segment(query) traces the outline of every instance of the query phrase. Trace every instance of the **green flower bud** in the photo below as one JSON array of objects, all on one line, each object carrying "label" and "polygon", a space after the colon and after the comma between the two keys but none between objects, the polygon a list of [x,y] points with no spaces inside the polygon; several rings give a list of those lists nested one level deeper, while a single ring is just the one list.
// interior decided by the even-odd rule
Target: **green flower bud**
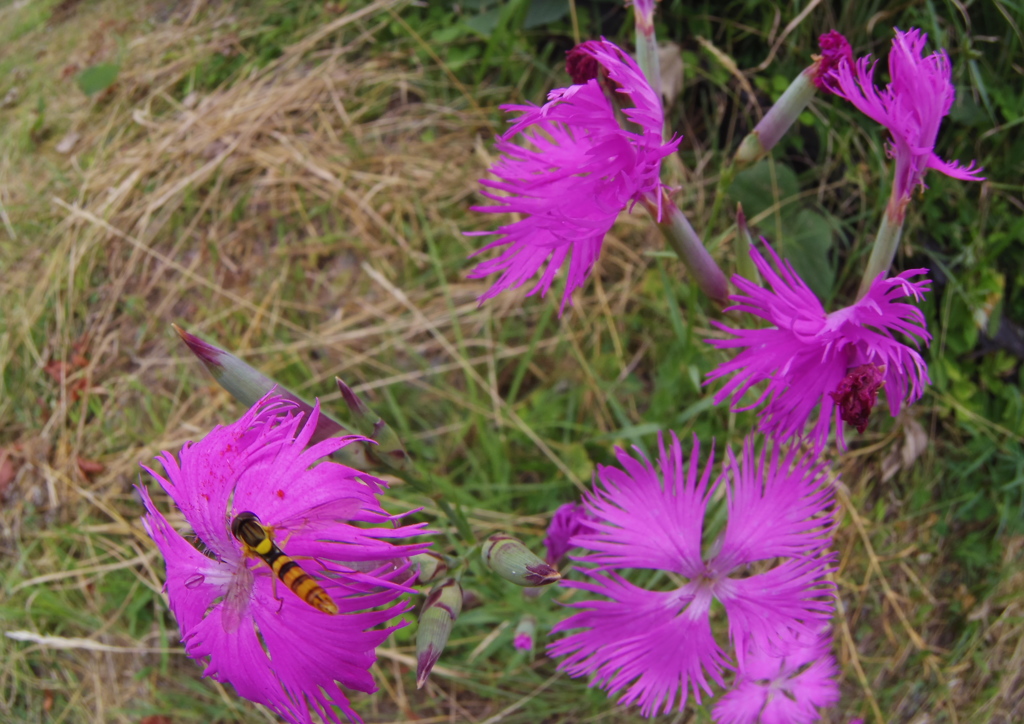
[{"label": "green flower bud", "polygon": [[439,659],[449,638],[455,622],[462,609],[463,593],[460,584],[454,579],[450,578],[435,587],[428,595],[421,610],[416,638],[417,666],[417,688],[422,688],[432,669]]},{"label": "green flower bud", "polygon": [[481,550],[481,556],[485,564],[496,573],[507,580],[521,586],[543,586],[558,581],[561,577],[560,572],[538,557],[516,538],[502,534],[496,534],[488,537]]},{"label": "green flower bud", "polygon": [[535,641],[537,624],[536,619],[533,615],[524,614],[516,626],[514,633],[513,642],[514,649],[532,653]]},{"label": "green flower bud", "polygon": [[448,568],[447,564],[442,556],[428,550],[415,555],[410,558],[417,570],[417,578],[416,583],[421,584],[425,584],[433,581],[441,577],[447,572]]},{"label": "green flower bud", "polygon": [[398,435],[337,376],[335,379],[344,400],[355,420],[360,432],[376,442],[376,446],[368,446],[367,451],[370,456],[385,466],[400,471],[411,471],[411,461]]},{"label": "green flower bud", "polygon": [[[294,403],[298,411],[307,414],[312,411],[312,406],[292,392],[233,355],[212,345],[174,324],[173,328],[190,350],[225,390],[246,407],[250,407],[272,390],[280,397]],[[378,468],[367,457],[367,443],[357,442],[345,446],[334,452],[331,457],[339,462],[359,470],[368,471]],[[331,418],[321,409],[316,428],[309,444],[314,444],[330,438],[351,434],[346,428]]]}]

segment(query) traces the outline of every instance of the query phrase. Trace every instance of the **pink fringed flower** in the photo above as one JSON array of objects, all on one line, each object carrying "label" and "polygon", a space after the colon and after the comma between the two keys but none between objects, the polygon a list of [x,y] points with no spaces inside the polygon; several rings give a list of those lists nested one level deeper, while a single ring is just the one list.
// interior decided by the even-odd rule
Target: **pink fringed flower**
[{"label": "pink fringed flower", "polygon": [[948,176],[962,180],[982,180],[980,168],[975,168],[973,160],[966,168],[955,162],[942,161],[933,151],[942,119],[948,114],[955,97],[949,58],[943,49],[922,58],[928,35],[915,28],[905,32],[897,30],[889,58],[890,84],[883,90],[875,88],[873,79],[876,62],[868,56],[858,59],[855,65],[842,61],[832,75],[830,86],[833,92],[849,101],[861,112],[887,128],[891,135],[892,143],[889,151],[896,161],[893,197],[904,207],[916,186],[924,187],[924,176],[928,169],[934,169]]},{"label": "pink fringed flower", "polygon": [[[591,579],[585,582],[563,581],[561,585],[581,589],[602,598],[568,604],[578,611],[555,627],[554,631],[577,631],[548,646],[551,654],[565,658],[558,666],[573,676],[588,676],[611,693],[622,692],[621,703],[638,703],[645,717],[684,708],[690,688],[698,702],[714,681],[722,686],[729,653],[719,644],[711,624],[711,601],[718,599],[728,619],[728,638],[737,650],[773,650],[796,634],[817,631],[832,613],[832,588],[825,577],[833,556],[825,552],[834,526],[833,500],[823,464],[814,465],[792,451],[782,457],[778,448],[755,455],[752,439],[746,441],[739,461],[730,453],[722,476],[711,483],[712,460],[700,471],[696,441],[688,465],[674,433],[668,450],[661,440],[659,466],[617,450],[620,468],[599,466],[594,490],[583,503],[596,521],[590,533],[575,536],[575,543],[591,552],[578,560],[593,567],[580,569]],[[710,500],[721,485],[725,490],[728,519],[724,530],[706,553],[703,547],[705,515]],[[626,568],[668,572],[684,582],[674,587],[666,576],[628,575]],[[638,584],[653,580],[662,582],[657,591]]]},{"label": "pink fringed flower", "polygon": [[820,720],[820,709],[834,705],[840,699],[837,680],[838,668],[829,650],[828,639],[820,635],[813,638],[813,643],[803,643],[807,636],[795,638],[782,652],[755,651],[744,658],[740,665],[736,682],[732,689],[718,700],[713,710],[713,720],[719,724],[810,724]]},{"label": "pink fringed flower", "polygon": [[[544,270],[529,294],[547,293],[558,271],[568,259],[568,272],[561,308],[571,301],[571,293],[582,285],[601,251],[603,239],[623,208],[650,196],[660,205],[662,183],[659,178],[661,160],[675,151],[679,139],[663,143],[664,116],[660,102],[634,61],[615,45],[605,40],[586,42],[573,51],[570,64],[588,81],[550,92],[544,107],[512,105],[502,106],[505,111],[520,114],[495,145],[502,156],[491,170],[497,180],[483,179],[484,196],[498,203],[473,209],[485,213],[517,213],[524,217],[493,232],[466,232],[469,236],[497,234],[498,238],[476,253],[501,248],[499,256],[479,264],[468,276],[477,278],[500,272],[498,280],[481,297],[482,302],[509,288],[517,288]],[[633,103],[623,113],[636,127],[636,131],[620,127],[612,104],[594,74],[600,65],[618,93]]]},{"label": "pink fringed flower", "polygon": [[586,522],[588,518],[584,506],[576,503],[566,503],[559,507],[555,512],[547,530],[547,535],[543,542],[547,550],[546,560],[551,565],[557,567],[561,559],[572,549],[573,545],[570,541],[572,537],[584,532],[588,529]]},{"label": "pink fringed flower", "polygon": [[[764,406],[758,429],[781,440],[804,435],[807,422],[818,408],[817,418],[808,437],[818,452],[825,446],[834,417],[839,446],[846,447],[840,418],[864,430],[870,410],[883,383],[891,414],[896,416],[904,403],[910,404],[920,398],[929,380],[926,364],[918,352],[894,338],[894,332],[927,343],[931,340],[923,313],[913,305],[895,300],[910,296],[919,302],[929,288],[930,280],[910,281],[927,270],[908,270],[892,278],[877,277],[867,294],[854,304],[828,314],[807,284],[766,244],[771,264],[753,247],[750,251],[755,266],[771,287],[769,291],[737,275],[732,278],[740,293],[730,297],[736,303],[726,310],[744,312],[769,322],[769,328],[750,329],[711,322],[734,338],[707,341],[718,348],[743,350],[708,374],[708,381],[729,378],[714,398],[717,405],[728,398],[734,411]],[[751,405],[740,405],[745,392],[763,381],[768,386]]]},{"label": "pink fringed flower", "polygon": [[[378,495],[385,482],[337,463],[317,461],[358,438],[333,438],[308,446],[319,416],[318,404],[302,425],[303,415],[278,399],[265,397],[235,423],[212,430],[201,442],[183,446],[178,461],[167,451],[158,456],[167,478],[149,469],[192,527],[199,548],[175,530],[152,502],[147,488],[138,486],[147,511],[142,523],[166,560],[167,578],[165,589],[189,656],[206,661],[205,675],[232,684],[241,696],[264,705],[294,724],[310,724],[312,709],[326,722],[341,722],[333,704],[351,720],[359,720],[340,686],[369,693],[376,688],[369,670],[375,659],[375,648],[398,626],[382,627],[410,606],[396,601],[410,575],[406,557],[422,550],[423,545],[401,546],[389,542],[422,533],[418,526],[402,526],[379,506]],[[242,512],[254,513],[278,546],[310,575],[334,603],[317,609],[278,580],[266,562],[247,550],[232,533],[232,522]]]},{"label": "pink fringed flower", "polygon": [[827,33],[820,35],[818,41],[821,53],[813,66],[812,79],[817,89],[831,91],[827,81],[830,74],[844,62],[848,64],[853,62],[852,49],[847,39],[836,30],[832,30]]}]

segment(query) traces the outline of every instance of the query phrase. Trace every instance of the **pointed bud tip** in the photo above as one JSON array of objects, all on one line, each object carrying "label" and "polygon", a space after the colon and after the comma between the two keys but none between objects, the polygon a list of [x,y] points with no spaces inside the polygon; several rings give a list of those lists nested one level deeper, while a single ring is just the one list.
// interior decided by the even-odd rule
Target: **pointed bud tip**
[{"label": "pointed bud tip", "polygon": [[439,659],[442,651],[436,650],[430,645],[424,652],[417,664],[417,671],[416,688],[421,689],[425,684],[428,679],[433,668]]},{"label": "pointed bud tip", "polygon": [[335,380],[344,401],[354,415],[362,417],[371,414],[369,409],[346,383],[336,376]]},{"label": "pointed bud tip", "polygon": [[504,579],[521,586],[533,587],[548,585],[562,579],[557,569],[537,556],[519,540],[506,534],[494,534],[488,538],[481,549],[482,560],[488,567]]},{"label": "pointed bud tip", "polygon": [[222,367],[221,356],[221,350],[214,347],[195,335],[189,333],[176,324],[172,323],[172,327],[189,348],[196,357],[208,367]]},{"label": "pointed bud tip", "polygon": [[555,568],[547,563],[537,566],[527,566],[528,573],[526,577],[532,586],[545,586],[559,581],[562,577],[559,571]]},{"label": "pointed bud tip", "polygon": [[417,572],[417,578],[416,582],[420,584],[425,584],[436,580],[447,573],[448,567],[446,562],[443,557],[430,551],[426,551],[415,555],[411,558]]},{"label": "pointed bud tip", "polygon": [[457,580],[450,578],[436,586],[427,596],[419,615],[419,623],[416,635],[417,688],[422,687],[444,650],[454,625],[462,609],[463,591]]}]

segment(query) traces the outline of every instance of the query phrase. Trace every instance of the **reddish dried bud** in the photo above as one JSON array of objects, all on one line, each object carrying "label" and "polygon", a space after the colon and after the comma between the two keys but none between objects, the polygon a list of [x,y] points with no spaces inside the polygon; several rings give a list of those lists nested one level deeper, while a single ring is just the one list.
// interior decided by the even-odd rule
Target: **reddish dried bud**
[{"label": "reddish dried bud", "polygon": [[574,84],[583,84],[592,79],[597,78],[600,65],[593,55],[586,50],[586,46],[594,41],[585,41],[567,52],[566,69]]},{"label": "reddish dried bud", "polygon": [[841,419],[853,425],[859,433],[863,433],[867,427],[870,413],[877,401],[878,392],[884,385],[884,366],[864,364],[849,371],[834,392],[828,393],[839,407]]},{"label": "reddish dried bud", "polygon": [[828,77],[832,70],[836,69],[844,59],[852,65],[853,61],[852,49],[846,38],[837,31],[833,30],[820,36],[818,40],[822,55],[816,59],[816,70],[814,74],[813,81],[818,88],[824,90],[830,90]]}]

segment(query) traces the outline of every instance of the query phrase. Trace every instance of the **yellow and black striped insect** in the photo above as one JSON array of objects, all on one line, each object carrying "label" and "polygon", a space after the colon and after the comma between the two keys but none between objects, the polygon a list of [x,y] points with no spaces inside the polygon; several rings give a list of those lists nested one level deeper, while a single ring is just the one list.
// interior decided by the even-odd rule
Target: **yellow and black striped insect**
[{"label": "yellow and black striped insect", "polygon": [[311,606],[324,613],[334,615],[338,613],[338,607],[325,590],[273,541],[272,530],[262,525],[259,519],[254,513],[246,511],[236,515],[231,524],[232,535],[243,544],[246,555],[260,558],[267,564],[286,587]]}]

